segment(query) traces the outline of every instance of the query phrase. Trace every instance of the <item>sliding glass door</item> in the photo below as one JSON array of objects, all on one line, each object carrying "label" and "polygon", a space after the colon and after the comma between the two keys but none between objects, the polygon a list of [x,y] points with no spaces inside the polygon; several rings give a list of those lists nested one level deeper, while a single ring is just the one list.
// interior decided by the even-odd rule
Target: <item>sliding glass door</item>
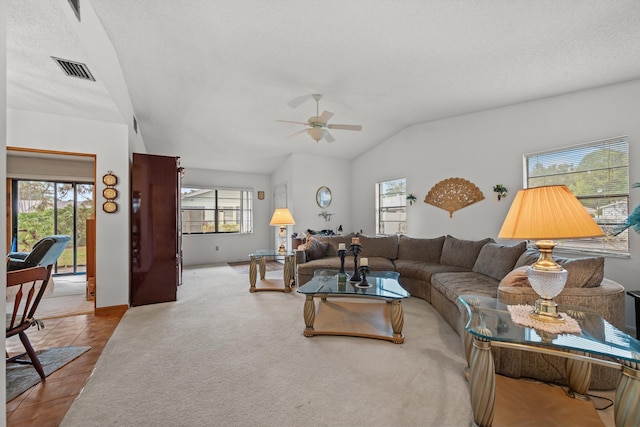
[{"label": "sliding glass door", "polygon": [[94,187],[93,183],[17,180],[12,180],[12,226],[13,250],[30,252],[35,243],[46,236],[57,234],[69,235],[72,240],[58,260],[54,273],[59,274],[81,274],[86,272],[86,221],[93,211]]}]

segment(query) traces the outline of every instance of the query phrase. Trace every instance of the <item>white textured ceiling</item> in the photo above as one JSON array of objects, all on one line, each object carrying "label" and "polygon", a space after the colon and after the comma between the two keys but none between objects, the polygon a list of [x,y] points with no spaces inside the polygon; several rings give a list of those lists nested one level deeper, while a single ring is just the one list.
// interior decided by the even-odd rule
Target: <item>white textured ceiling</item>
[{"label": "white textured ceiling", "polygon": [[[291,152],[350,160],[412,124],[640,78],[640,2],[633,0],[509,0],[388,0],[188,0],[89,0],[112,42],[120,62],[143,137],[149,153],[181,156],[183,166],[265,173],[273,172]],[[10,0],[8,26],[8,105],[13,108],[32,109],[111,121],[123,121],[98,76],[95,84],[63,76],[49,55],[75,60],[85,58],[78,40],[68,30],[56,8],[66,1]],[[287,103],[313,93],[324,94],[319,106],[336,114],[329,123],[361,124],[362,132],[331,130],[335,143],[315,142],[307,134],[286,138],[303,126],[276,122],[280,119],[304,122],[316,112],[312,98],[292,109]],[[424,144],[438,144],[425,138]]]}]

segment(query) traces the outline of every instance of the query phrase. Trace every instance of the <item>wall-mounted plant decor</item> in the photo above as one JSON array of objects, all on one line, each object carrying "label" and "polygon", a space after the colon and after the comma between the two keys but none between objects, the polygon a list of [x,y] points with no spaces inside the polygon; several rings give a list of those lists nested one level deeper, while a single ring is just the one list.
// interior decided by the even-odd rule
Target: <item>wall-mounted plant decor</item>
[{"label": "wall-mounted plant decor", "polygon": [[507,196],[508,191],[507,188],[500,184],[493,186],[493,191],[497,193],[497,197],[499,202],[501,199],[502,198],[506,198]]},{"label": "wall-mounted plant decor", "polygon": [[465,207],[484,199],[484,195],[476,185],[462,178],[449,178],[439,182],[433,186],[426,196],[424,202],[432,205],[449,212],[450,218],[452,218],[454,212]]},{"label": "wall-mounted plant decor", "polygon": [[413,193],[409,193],[406,197],[406,198],[409,202],[410,205],[414,205],[413,204],[417,199],[417,198]]}]

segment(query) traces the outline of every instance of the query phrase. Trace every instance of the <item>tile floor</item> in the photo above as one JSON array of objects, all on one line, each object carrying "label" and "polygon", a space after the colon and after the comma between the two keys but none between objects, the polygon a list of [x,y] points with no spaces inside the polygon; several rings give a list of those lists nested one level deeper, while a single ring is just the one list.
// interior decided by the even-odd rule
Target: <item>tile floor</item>
[{"label": "tile floor", "polygon": [[[36,426],[43,427],[59,425],[73,401],[81,391],[93,370],[95,364],[112,334],[126,310],[125,308],[116,308],[97,315],[85,314],[44,320],[45,328],[39,331],[34,327],[30,328],[28,335],[35,350],[73,345],[84,346],[92,346],[90,350],[49,376],[42,382],[18,396],[6,404],[6,423],[8,427]],[[7,340],[7,351],[12,355],[24,351],[18,337],[16,336]]]}]

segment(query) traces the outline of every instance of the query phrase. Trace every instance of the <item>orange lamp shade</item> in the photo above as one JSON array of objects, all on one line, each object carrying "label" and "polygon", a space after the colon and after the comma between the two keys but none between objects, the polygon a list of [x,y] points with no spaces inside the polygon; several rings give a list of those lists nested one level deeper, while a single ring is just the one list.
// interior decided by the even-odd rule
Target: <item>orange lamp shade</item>
[{"label": "orange lamp shade", "polygon": [[277,208],[274,212],[269,225],[272,226],[276,226],[295,225],[295,221],[293,217],[288,208]]},{"label": "orange lamp shade", "polygon": [[564,185],[553,185],[520,190],[516,195],[497,237],[508,239],[539,240],[565,239],[598,237],[605,236],[602,230],[571,191]]}]

